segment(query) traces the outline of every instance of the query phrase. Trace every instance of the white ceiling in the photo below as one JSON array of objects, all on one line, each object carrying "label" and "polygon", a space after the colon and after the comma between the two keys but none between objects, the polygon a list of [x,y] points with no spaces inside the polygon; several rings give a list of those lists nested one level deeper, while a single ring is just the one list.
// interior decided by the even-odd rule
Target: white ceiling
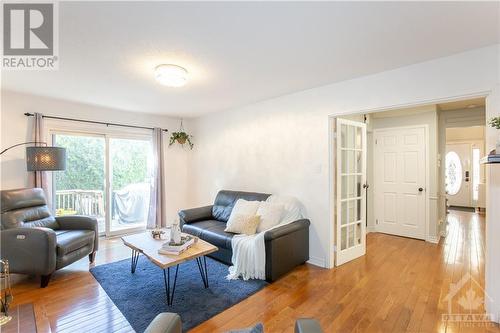
[{"label": "white ceiling", "polygon": [[[44,71],[2,72],[2,89],[13,90],[126,110],[188,117],[236,107],[285,94],[449,55],[499,42],[498,21],[499,3],[433,2],[418,3],[408,2],[363,3],[359,2],[289,2],[221,2],[217,3],[155,2],[62,2],[59,9],[60,23],[60,67],[58,71]],[[186,67],[190,73],[190,80],[184,88],[168,88],[155,83],[152,69],[159,63],[173,63]]]}]

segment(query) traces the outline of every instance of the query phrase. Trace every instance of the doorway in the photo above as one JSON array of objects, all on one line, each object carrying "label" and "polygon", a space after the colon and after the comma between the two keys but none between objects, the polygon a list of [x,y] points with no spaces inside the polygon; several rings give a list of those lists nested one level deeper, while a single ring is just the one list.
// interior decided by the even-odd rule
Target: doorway
[{"label": "doorway", "polygon": [[95,217],[98,222],[99,233],[108,237],[145,230],[147,221],[149,202],[149,194],[152,177],[152,145],[150,136],[132,136],[70,132],[52,132],[52,141],[54,145],[67,148],[67,169],[63,172],[57,173],[53,179],[53,185],[54,207],[56,216],[71,215],[85,215]]},{"label": "doorway", "polygon": [[445,187],[448,207],[467,208],[470,210],[481,209],[485,207],[485,172],[484,167],[480,163],[480,158],[485,155],[484,142],[484,126],[468,126],[470,127],[447,128],[446,133],[445,177]]},{"label": "doorway", "polygon": [[[465,193],[466,201],[459,202],[450,208],[461,207],[474,210],[485,208],[485,168],[479,164],[480,158],[486,154],[484,132],[486,122],[485,115],[485,98],[476,98],[471,100],[456,101],[438,104],[428,104],[412,107],[367,113],[340,116],[334,119],[365,125],[367,142],[366,151],[366,182],[361,183],[363,190],[360,197],[366,202],[366,207],[361,207],[360,215],[365,217],[366,232],[361,235],[377,232],[413,238],[437,244],[446,233],[448,204],[446,200],[457,193]],[[342,256],[337,253],[348,249],[343,241],[342,232],[350,239],[349,229],[342,230],[343,217],[349,216],[349,205],[342,207],[342,162],[349,157],[342,156],[342,152],[333,150],[335,165],[335,186],[331,192],[335,194],[333,219],[335,266],[357,257]],[[463,156],[454,159],[457,165],[455,179],[463,184],[462,192],[457,184],[449,184],[458,187],[448,194],[445,188],[446,167],[454,157],[445,158],[448,152]],[[478,125],[482,135],[471,140],[464,138],[466,131],[477,131]],[[339,148],[337,144],[342,138],[338,127],[334,127],[333,146]],[[448,171],[448,177],[455,176]]]},{"label": "doorway", "polygon": [[378,176],[374,177],[374,213],[376,217],[376,231],[385,233],[420,239],[425,239],[427,214],[427,191],[426,191],[429,167],[427,163],[427,134],[428,130],[427,126],[421,126],[374,129],[374,152],[373,156],[374,174]]}]

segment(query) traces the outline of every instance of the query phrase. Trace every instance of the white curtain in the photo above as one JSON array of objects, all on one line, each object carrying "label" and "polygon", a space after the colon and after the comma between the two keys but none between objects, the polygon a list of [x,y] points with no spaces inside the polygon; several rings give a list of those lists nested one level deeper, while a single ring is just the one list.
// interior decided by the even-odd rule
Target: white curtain
[{"label": "white curtain", "polygon": [[164,197],[164,189],[163,182],[164,184],[163,161],[163,130],[160,128],[153,128],[153,158],[154,158],[152,182],[150,190],[150,201],[148,214],[147,227],[149,229],[166,227],[166,222],[164,219],[164,207],[163,203]]},{"label": "white curtain", "polygon": [[[43,189],[45,193],[47,200],[50,206],[51,201],[49,181],[48,182],[47,172],[42,171],[29,172],[29,183],[30,187],[38,187]],[[32,141],[39,142],[34,146],[45,146],[41,143],[45,141],[45,133],[43,115],[40,113],[35,113],[33,118],[32,137]]]}]

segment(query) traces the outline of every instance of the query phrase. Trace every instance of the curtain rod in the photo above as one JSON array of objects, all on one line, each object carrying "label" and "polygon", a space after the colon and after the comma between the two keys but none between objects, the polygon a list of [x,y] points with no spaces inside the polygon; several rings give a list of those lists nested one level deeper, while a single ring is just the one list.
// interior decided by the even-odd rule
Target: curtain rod
[{"label": "curtain rod", "polygon": [[[145,129],[153,130],[155,128],[149,127],[139,126],[114,123],[108,122],[95,121],[79,119],[62,117],[41,115],[43,118],[71,121],[89,123],[110,126],[115,126],[132,128]],[[24,113],[25,116],[34,116],[34,114],[32,113]],[[168,132],[168,130],[166,129],[162,129],[162,131]]]}]

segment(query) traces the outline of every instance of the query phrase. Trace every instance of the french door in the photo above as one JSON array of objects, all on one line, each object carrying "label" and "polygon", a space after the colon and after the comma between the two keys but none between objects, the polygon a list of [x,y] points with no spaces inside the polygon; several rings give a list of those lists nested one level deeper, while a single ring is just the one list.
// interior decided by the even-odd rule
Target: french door
[{"label": "french door", "polygon": [[366,193],[365,189],[366,179],[366,124],[337,118],[336,129],[336,141],[337,145],[336,150],[337,165],[336,198],[336,250],[335,261],[337,266],[366,254],[366,225],[365,221],[366,211]]},{"label": "french door", "polygon": [[56,215],[86,215],[95,217],[98,221],[99,233],[107,236],[111,236],[138,231],[145,229],[148,215],[149,197],[152,178],[152,145],[150,136],[140,136],[78,133],[70,132],[52,132],[53,145],[65,147],[67,151],[67,167],[65,171],[55,173],[53,180],[53,201]]}]

